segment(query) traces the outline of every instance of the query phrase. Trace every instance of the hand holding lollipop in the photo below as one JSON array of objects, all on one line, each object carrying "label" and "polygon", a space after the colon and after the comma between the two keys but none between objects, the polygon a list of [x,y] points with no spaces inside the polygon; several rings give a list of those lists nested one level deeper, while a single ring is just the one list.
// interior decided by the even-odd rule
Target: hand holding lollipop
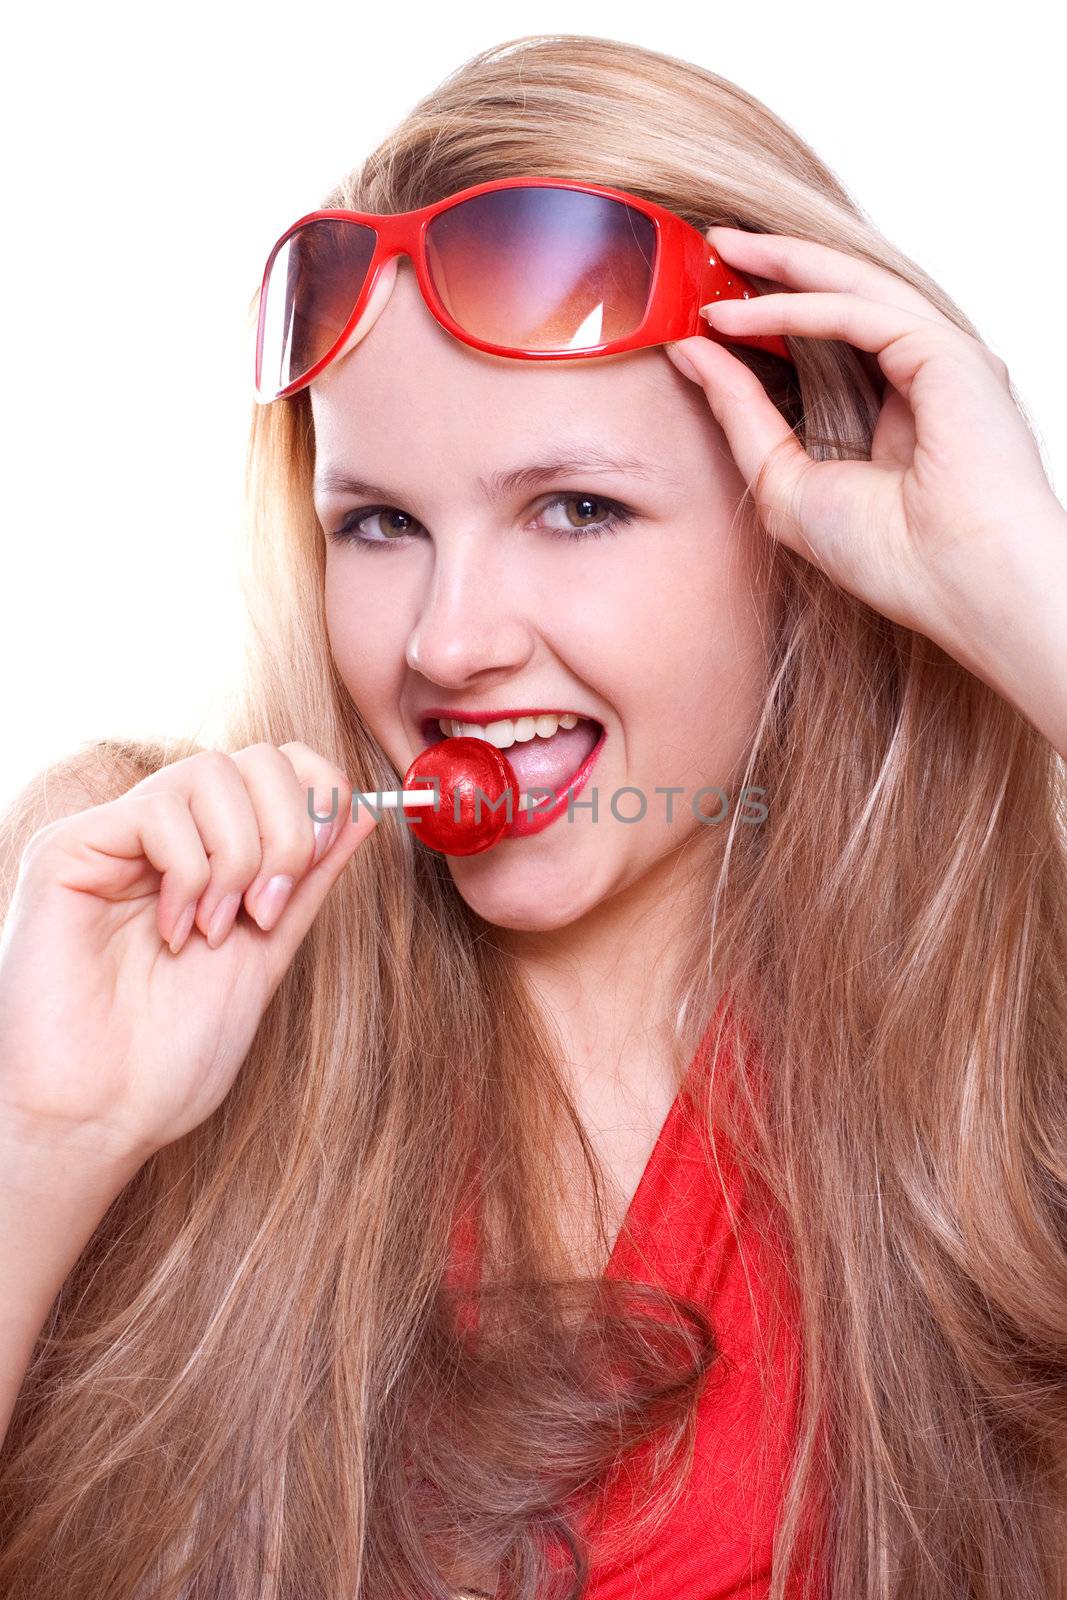
[{"label": "hand holding lollipop", "polygon": [[[17,1160],[70,1165],[105,1196],[117,1192],[150,1154],[187,1133],[215,1110],[233,1084],[266,1006],[332,886],[374,825],[350,800],[403,808],[428,847],[454,856],[480,853],[501,839],[520,802],[516,773],[500,751],[486,740],[457,736],[428,747],[409,767],[402,792],[354,796],[343,772],[297,741],[276,749],[262,743],[237,752],[204,751],[162,767],[112,800],[83,807],[81,791],[70,800],[71,812],[38,829],[25,845],[0,947],[0,1149],[9,1167]],[[342,797],[339,812],[321,822],[314,850],[308,797],[332,791]],[[289,885],[283,902],[271,901],[270,885]]]}]

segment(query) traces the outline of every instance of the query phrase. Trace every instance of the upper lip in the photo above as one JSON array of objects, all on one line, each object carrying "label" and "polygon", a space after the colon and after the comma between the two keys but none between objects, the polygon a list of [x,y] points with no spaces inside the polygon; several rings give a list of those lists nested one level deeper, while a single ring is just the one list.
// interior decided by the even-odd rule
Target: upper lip
[{"label": "upper lip", "polygon": [[500,720],[515,720],[523,716],[554,715],[560,716],[571,714],[588,721],[598,721],[588,714],[571,707],[526,707],[496,708],[488,710],[477,710],[442,707],[432,707],[421,713],[420,724],[424,731],[439,720],[446,720],[483,725]]}]

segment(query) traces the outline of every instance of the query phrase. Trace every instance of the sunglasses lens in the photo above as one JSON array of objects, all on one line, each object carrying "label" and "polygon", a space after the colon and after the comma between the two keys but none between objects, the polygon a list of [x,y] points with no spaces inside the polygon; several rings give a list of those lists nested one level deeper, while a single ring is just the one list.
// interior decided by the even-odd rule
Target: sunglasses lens
[{"label": "sunglasses lens", "polygon": [[625,336],[641,325],[648,303],[655,259],[656,229],[652,219],[621,201],[572,189],[516,186],[473,197],[437,215],[426,229],[426,255],[433,286],[453,320],[472,336],[498,346],[541,351],[585,350]]},{"label": "sunglasses lens", "polygon": [[307,224],[292,233],[278,249],[271,262],[260,307],[256,384],[261,393],[272,397],[302,377],[330,352],[341,336],[366,279],[376,240],[374,229],[351,221],[320,219]]}]

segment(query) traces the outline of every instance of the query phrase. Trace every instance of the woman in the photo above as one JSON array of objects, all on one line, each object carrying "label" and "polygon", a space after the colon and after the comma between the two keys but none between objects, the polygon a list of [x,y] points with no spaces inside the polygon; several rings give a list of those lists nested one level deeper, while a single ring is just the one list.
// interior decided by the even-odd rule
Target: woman
[{"label": "woman", "polygon": [[[450,336],[425,302],[406,258],[384,275],[345,349],[301,389],[256,408],[249,461],[253,659],[223,753],[102,741],[32,785],[6,824],[13,895],[0,950],[0,1050],[9,1314],[0,1587],[10,1597],[65,1596],[558,1595],[1017,1597],[1058,1594],[1067,1490],[1067,944],[1061,767],[1067,748],[1067,666],[1057,624],[1067,572],[1067,524],[1000,362],[939,287],[878,235],[810,149],[752,97],[702,68],[610,39],[543,35],[482,52],[449,77],[323,205],[379,215],[410,211],[494,179],[541,174],[607,185],[680,215],[761,292],[710,312],[715,331],[590,360],[510,361]],[[401,819],[348,811],[352,792],[391,788],[423,745],[469,721],[511,754],[524,786],[596,755],[598,801],[467,858],[435,854]],[[784,334],[792,366],[757,344]]]}]

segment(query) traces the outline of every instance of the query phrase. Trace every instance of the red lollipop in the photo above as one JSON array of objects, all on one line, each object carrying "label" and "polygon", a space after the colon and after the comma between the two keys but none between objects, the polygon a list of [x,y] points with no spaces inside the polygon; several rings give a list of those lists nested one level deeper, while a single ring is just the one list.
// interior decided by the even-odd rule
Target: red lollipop
[{"label": "red lollipop", "polygon": [[[448,737],[424,749],[409,766],[402,783],[403,790],[430,786],[435,779],[440,803],[434,806],[403,806],[405,816],[413,823],[416,836],[429,847],[447,855],[464,856],[479,853],[492,847],[519,813],[519,787],[513,769],[500,750],[486,740],[470,737]],[[511,791],[510,808],[505,796]]]}]

